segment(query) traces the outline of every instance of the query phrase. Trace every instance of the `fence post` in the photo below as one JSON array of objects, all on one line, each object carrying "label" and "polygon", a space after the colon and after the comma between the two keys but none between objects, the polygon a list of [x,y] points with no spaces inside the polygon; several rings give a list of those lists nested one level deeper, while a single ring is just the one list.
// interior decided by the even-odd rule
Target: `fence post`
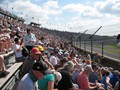
[{"label": "fence post", "polygon": [[102,42],[102,60],[104,56],[104,42]]}]

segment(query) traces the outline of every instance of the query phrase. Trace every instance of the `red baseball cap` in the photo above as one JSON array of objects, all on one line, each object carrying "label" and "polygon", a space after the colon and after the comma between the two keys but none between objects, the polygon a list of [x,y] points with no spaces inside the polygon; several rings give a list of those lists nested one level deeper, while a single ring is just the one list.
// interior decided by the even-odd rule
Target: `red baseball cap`
[{"label": "red baseball cap", "polygon": [[41,53],[37,47],[33,47],[35,48],[32,48],[31,52],[35,54],[41,54]]}]

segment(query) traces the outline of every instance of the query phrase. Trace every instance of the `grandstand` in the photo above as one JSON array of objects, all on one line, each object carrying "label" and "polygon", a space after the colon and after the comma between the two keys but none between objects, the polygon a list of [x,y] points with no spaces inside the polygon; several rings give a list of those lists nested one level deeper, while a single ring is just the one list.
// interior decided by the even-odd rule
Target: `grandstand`
[{"label": "grandstand", "polygon": [[[117,46],[117,49],[111,47],[110,45],[116,42],[115,41],[116,35],[115,37],[103,36],[95,35],[94,37],[93,44],[94,42],[93,49],[94,52],[92,54],[90,50],[91,48],[91,42],[89,38],[87,37],[91,36],[90,34],[86,34],[81,38],[81,42],[80,42],[78,38],[73,40],[71,43],[71,37],[72,37],[78,34],[78,33],[65,32],[61,32],[56,30],[51,30],[47,28],[43,27],[40,27],[41,24],[33,22],[29,24],[24,24],[25,20],[24,19],[13,14],[0,8],[0,55],[5,57],[4,63],[6,68],[5,71],[9,72],[9,73],[0,77],[0,90],[16,90],[16,87],[19,87],[19,82],[23,76],[23,72],[22,72],[27,64],[25,65],[24,65],[26,61],[25,60],[19,61],[19,59],[17,56],[16,51],[18,51],[22,52],[22,47],[26,47],[27,46],[32,47],[28,45],[33,45],[33,46],[28,54],[30,53],[31,54],[26,57],[32,57],[33,60],[34,55],[32,56],[37,50],[37,54],[38,53],[37,49],[38,49],[43,60],[49,67],[49,73],[52,74],[56,75],[54,71],[58,71],[62,74],[59,75],[63,75],[64,78],[64,74],[69,75],[61,71],[67,69],[68,69],[67,73],[71,73],[70,75],[74,75],[73,74],[72,72],[76,71],[80,65],[82,65],[80,70],[81,72],[85,70],[87,68],[85,67],[90,67],[95,64],[97,66],[101,73],[100,74],[102,73],[102,70],[109,70],[109,72],[113,73],[115,69],[119,69],[120,65],[119,66],[120,60],[119,62],[120,56],[119,58],[120,53],[119,52],[120,50]],[[57,78],[59,82],[55,83],[53,79],[53,84],[54,84],[58,85],[57,89],[55,88],[57,87],[52,87],[52,90],[61,90],[60,87],[64,82],[62,82],[63,78],[58,78],[57,76]],[[28,38],[32,38],[30,43],[26,45],[27,39],[25,42],[25,35]],[[19,44],[19,48],[15,51],[13,48],[15,44]],[[72,86],[68,88],[72,88],[74,87],[78,89],[76,90],[81,90],[79,86],[76,82],[77,87],[73,86]],[[22,41],[20,43],[16,43],[16,38],[20,38],[18,39]],[[100,63],[96,62],[94,58],[100,59]],[[118,52],[118,56],[115,56],[113,51],[114,50],[116,51],[114,52]],[[103,43],[104,41],[104,54],[103,51],[103,47],[101,43]],[[110,90],[112,90],[114,86],[109,86]],[[96,52],[100,53],[98,54],[100,55],[96,56]],[[102,84],[102,79],[98,81]],[[27,33],[29,30],[32,36],[31,35]],[[95,88],[99,87],[100,88],[99,86],[95,85]],[[40,90],[42,87],[37,86]],[[114,57],[119,57],[117,59],[117,61]],[[72,67],[71,71],[68,70]],[[73,81],[69,78],[71,80],[67,80],[72,82]],[[33,50],[33,47],[37,48]],[[117,70],[119,75],[120,75],[119,71]],[[117,37],[118,41],[120,38]],[[35,63],[36,60],[32,62]],[[80,49],[80,44],[81,44],[81,48]],[[91,66],[86,66],[88,65],[92,65]],[[56,60],[55,62],[52,60]],[[111,67],[115,67],[111,69]],[[108,85],[112,85],[112,82],[111,84]],[[26,35],[28,34],[28,37]],[[115,76],[118,77],[118,75]],[[112,50],[109,49],[111,48]],[[22,54],[24,57],[23,53]],[[38,85],[40,84],[39,82]]]}]

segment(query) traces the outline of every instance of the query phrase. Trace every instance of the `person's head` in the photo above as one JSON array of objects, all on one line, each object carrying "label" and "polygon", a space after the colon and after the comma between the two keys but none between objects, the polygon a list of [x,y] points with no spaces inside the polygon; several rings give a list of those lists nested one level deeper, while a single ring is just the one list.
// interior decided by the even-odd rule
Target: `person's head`
[{"label": "person's head", "polygon": [[118,70],[114,70],[113,73],[114,75],[119,76],[119,72],[120,73]]},{"label": "person's head", "polygon": [[38,48],[41,53],[44,52],[44,48],[40,45],[38,45]]},{"label": "person's head", "polygon": [[85,62],[87,65],[91,65],[91,60],[85,60]]},{"label": "person's head", "polygon": [[98,69],[98,66],[94,64],[93,63],[92,68],[94,71],[95,73]]},{"label": "person's head", "polygon": [[37,47],[36,47],[32,48],[32,50],[30,51],[30,55],[34,60],[38,60],[40,55],[41,55],[41,53]]},{"label": "person's head", "polygon": [[75,66],[76,68],[76,70],[81,71],[82,71],[82,64],[79,64]]},{"label": "person's head", "polygon": [[97,52],[95,52],[95,55],[98,56],[100,54]]},{"label": "person's head", "polygon": [[59,84],[58,83],[62,78],[62,76],[60,72],[54,72],[55,78],[55,84]]},{"label": "person's head", "polygon": [[64,52],[64,57],[68,57],[69,55],[69,53],[68,52]]},{"label": "person's head", "polygon": [[30,34],[30,29],[27,29],[27,34]]},{"label": "person's head", "polygon": [[109,76],[110,73],[108,69],[104,69],[106,70],[104,71],[106,76]]},{"label": "person's head", "polygon": [[110,67],[107,69],[111,72],[113,72],[113,68],[111,67]]},{"label": "person's head", "polygon": [[74,63],[71,61],[69,61],[65,63],[63,67],[64,69],[69,71],[69,72],[73,71],[74,67]]},{"label": "person's head", "polygon": [[54,50],[54,55],[57,56],[58,56],[58,51],[56,50]]},{"label": "person's head", "polygon": [[14,30],[12,30],[11,33],[14,37],[16,35],[16,31]]},{"label": "person's head", "polygon": [[20,43],[20,39],[19,38],[15,38],[14,41],[17,45],[18,44]]},{"label": "person's head", "polygon": [[46,74],[46,69],[47,71],[48,67],[46,63],[42,61],[37,61],[33,64],[32,69],[32,70],[34,74],[38,79],[42,79]]},{"label": "person's head", "polygon": [[93,71],[91,65],[86,65],[84,71],[88,76],[92,71]]}]

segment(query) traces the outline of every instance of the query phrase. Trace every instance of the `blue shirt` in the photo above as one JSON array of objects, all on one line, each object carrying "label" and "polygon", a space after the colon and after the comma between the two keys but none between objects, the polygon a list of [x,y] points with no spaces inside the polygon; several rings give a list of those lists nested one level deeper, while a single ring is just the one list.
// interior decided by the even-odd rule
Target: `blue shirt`
[{"label": "blue shirt", "polygon": [[35,84],[30,77],[29,73],[28,75],[27,73],[20,81],[18,85],[17,90],[37,90],[36,85],[37,85],[35,81]]},{"label": "blue shirt", "polygon": [[105,89],[106,90],[108,90],[108,86],[106,82],[106,76],[103,76],[102,81],[101,81],[103,85],[104,83]]},{"label": "blue shirt", "polygon": [[89,76],[89,81],[92,83],[96,83],[96,79],[98,81],[99,76],[94,72],[91,72]]}]

